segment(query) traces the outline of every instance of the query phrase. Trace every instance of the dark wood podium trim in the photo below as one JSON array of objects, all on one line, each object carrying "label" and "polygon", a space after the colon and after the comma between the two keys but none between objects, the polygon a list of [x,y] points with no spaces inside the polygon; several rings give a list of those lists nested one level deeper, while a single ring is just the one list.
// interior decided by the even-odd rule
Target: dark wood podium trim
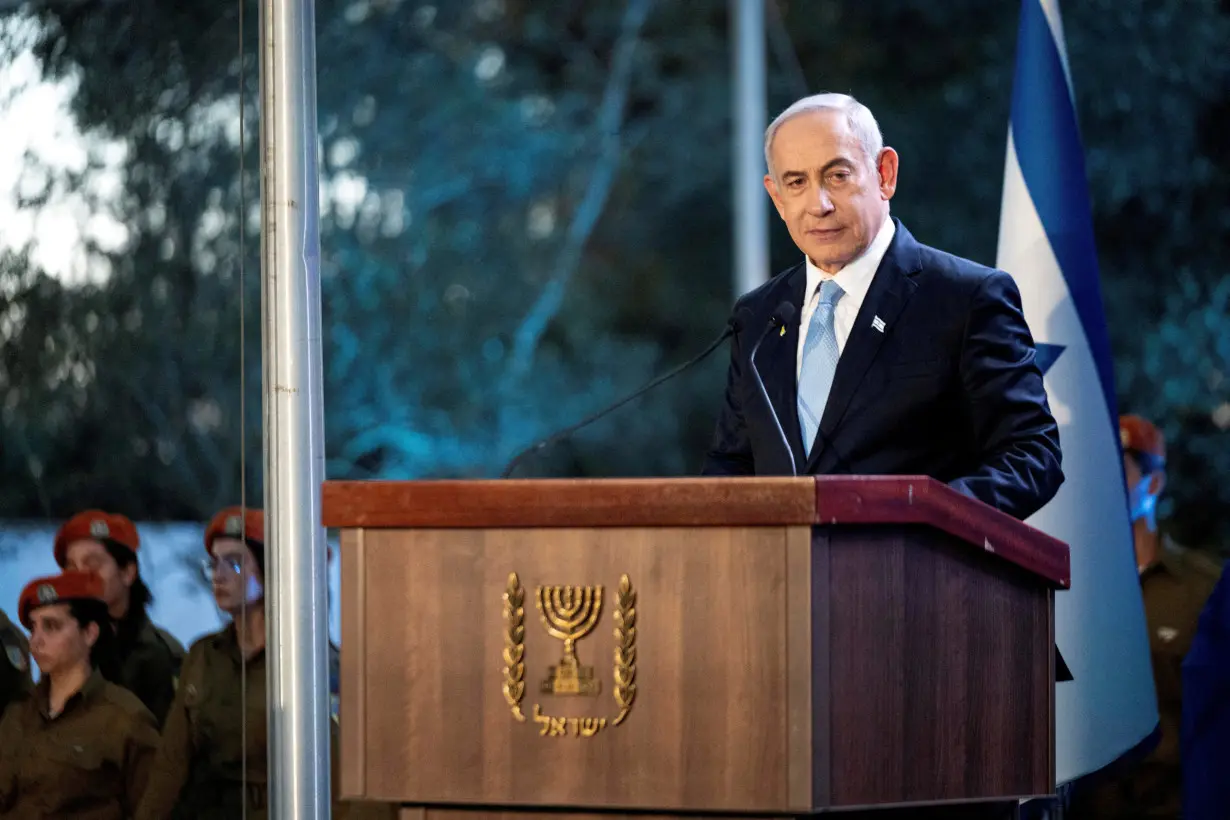
[{"label": "dark wood podium trim", "polygon": [[855,524],[918,524],[933,527],[1020,566],[1062,588],[1070,588],[1070,554],[1067,545],[995,509],[971,499],[937,480],[924,476],[816,476],[816,523],[824,525]]},{"label": "dark wood podium trim", "polygon": [[325,482],[322,489],[323,525],[342,528],[477,528],[560,527],[767,526],[857,524],[916,524],[934,527],[1038,575],[1059,589],[1070,587],[1070,563],[1068,546],[927,476],[809,476],[805,477],[752,477],[615,479],[480,480]]},{"label": "dark wood podium trim", "polygon": [[486,480],[325,482],[322,492],[323,524],[328,527],[357,528],[472,528],[646,526],[739,526],[809,524],[814,520],[814,482],[809,478],[777,478],[600,479]]}]

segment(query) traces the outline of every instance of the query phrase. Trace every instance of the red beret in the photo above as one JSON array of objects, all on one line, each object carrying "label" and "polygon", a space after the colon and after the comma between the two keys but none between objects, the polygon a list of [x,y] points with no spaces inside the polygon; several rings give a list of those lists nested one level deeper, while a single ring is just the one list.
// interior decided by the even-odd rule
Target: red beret
[{"label": "red beret", "polygon": [[205,531],[204,541],[206,552],[212,555],[212,545],[215,539],[222,537],[234,538],[263,546],[265,539],[263,510],[248,508],[246,511],[237,506],[222,510],[211,519]]},{"label": "red beret", "polygon": [[126,548],[135,553],[139,548],[139,535],[133,522],[125,516],[98,510],[88,510],[75,515],[66,522],[57,533],[54,544],[54,557],[59,567],[64,567],[67,559],[66,554],[69,545],[80,540],[96,540],[102,542],[110,542]]},{"label": "red beret", "polygon": [[[212,546],[215,539],[222,537],[234,538],[263,547],[265,542],[264,515],[262,510],[249,508],[245,512],[241,507],[235,506],[224,509],[216,514],[206,527],[204,541],[206,552],[212,556]],[[332,560],[332,547],[327,545],[327,559]]]},{"label": "red beret", "polygon": [[42,606],[78,600],[93,600],[103,601],[103,583],[97,575],[90,572],[67,571],[59,575],[36,579],[25,587],[19,599],[19,620],[28,630],[32,628],[30,614],[33,610]]},{"label": "red beret", "polygon": [[1125,450],[1133,450],[1153,457],[1163,464],[1166,458],[1165,440],[1159,429],[1149,421],[1137,415],[1124,415],[1119,418],[1120,438],[1121,447]]}]

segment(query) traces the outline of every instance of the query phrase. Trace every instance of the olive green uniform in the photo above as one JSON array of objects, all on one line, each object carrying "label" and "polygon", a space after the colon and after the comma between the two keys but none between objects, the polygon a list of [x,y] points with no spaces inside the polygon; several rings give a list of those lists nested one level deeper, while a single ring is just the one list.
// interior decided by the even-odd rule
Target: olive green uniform
[{"label": "olive green uniform", "polygon": [[1158,701],[1160,741],[1153,751],[1139,764],[1077,798],[1068,816],[1078,818],[1127,820],[1180,817],[1182,787],[1180,749],[1182,698],[1181,665],[1195,635],[1200,614],[1220,575],[1221,567],[1204,552],[1183,549],[1167,543],[1159,561],[1144,571],[1140,578],[1150,644],[1152,664]]},{"label": "olive green uniform", "polygon": [[59,716],[49,717],[47,679],[40,682],[33,695],[8,709],[0,723],[0,818],[7,820],[41,820],[60,817],[76,820],[122,820],[131,816],[144,789],[159,739],[152,715],[131,692],[109,683],[96,671],[77,694],[69,698]]},{"label": "olive green uniform", "polygon": [[[166,720],[159,755],[144,798],[135,817],[139,820],[214,820],[239,818],[246,807],[247,820],[263,820],[267,817],[268,777],[266,711],[266,656],[262,650],[243,663],[234,625],[196,641],[190,649],[181,671],[177,693]],[[373,811],[392,818],[394,809],[334,803],[334,818],[352,817]],[[336,780],[336,760],[333,767]]]},{"label": "olive green uniform", "polygon": [[133,692],[153,714],[159,726],[163,725],[175,693],[176,680],[184,657],[183,647],[168,633],[154,626],[146,616],[142,615],[130,622],[123,622],[118,626],[116,653],[118,660],[116,667],[103,670],[108,680]]},{"label": "olive green uniform", "polygon": [[23,632],[11,622],[5,613],[0,609],[0,717],[2,717],[8,704],[22,698],[32,690],[29,649],[27,640]]}]

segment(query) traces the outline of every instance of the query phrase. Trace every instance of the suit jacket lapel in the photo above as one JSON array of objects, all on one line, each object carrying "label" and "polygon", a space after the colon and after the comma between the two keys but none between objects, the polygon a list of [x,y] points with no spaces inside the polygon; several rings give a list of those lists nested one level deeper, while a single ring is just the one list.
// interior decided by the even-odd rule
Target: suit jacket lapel
[{"label": "suit jacket lapel", "polygon": [[796,319],[789,324],[785,334],[771,333],[761,346],[756,358],[756,363],[760,371],[773,408],[780,420],[799,472],[803,475],[803,467],[806,457],[803,447],[797,407],[797,354],[799,335],[799,321],[806,283],[806,266],[801,264],[784,280],[788,290],[782,297],[791,300],[796,308]]},{"label": "suit jacket lapel", "polygon": [[[807,461],[807,472],[814,472],[829,448],[824,445],[831,441],[863,379],[886,338],[895,328],[895,321],[917,286],[909,276],[919,270],[920,262],[916,241],[898,220],[895,235],[869,287],[837,365],[816,443]],[[877,317],[883,324],[883,331],[872,326]]]}]

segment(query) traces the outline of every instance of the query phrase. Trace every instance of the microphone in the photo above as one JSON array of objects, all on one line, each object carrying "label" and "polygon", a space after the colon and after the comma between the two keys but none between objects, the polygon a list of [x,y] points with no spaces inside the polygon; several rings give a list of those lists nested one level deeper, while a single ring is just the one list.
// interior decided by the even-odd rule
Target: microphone
[{"label": "microphone", "polygon": [[670,380],[704,360],[725,341],[731,336],[742,330],[745,323],[745,312],[742,310],[729,320],[722,334],[718,337],[698,355],[653,380],[633,393],[583,419],[578,422],[534,443],[517,453],[508,463],[499,478],[509,478],[523,460],[566,438],[582,428],[594,422],[648,392],[663,383]]},{"label": "microphone", "polygon": [[754,357],[771,331],[788,326],[793,321],[796,311],[795,305],[788,301],[782,301],[775,310],[769,322],[754,343],[748,355],[748,359],[752,375],[761,396],[769,407],[779,439],[789,459],[793,476],[798,476],[798,469],[792,448],[790,446],[776,408],[769,398]]}]

